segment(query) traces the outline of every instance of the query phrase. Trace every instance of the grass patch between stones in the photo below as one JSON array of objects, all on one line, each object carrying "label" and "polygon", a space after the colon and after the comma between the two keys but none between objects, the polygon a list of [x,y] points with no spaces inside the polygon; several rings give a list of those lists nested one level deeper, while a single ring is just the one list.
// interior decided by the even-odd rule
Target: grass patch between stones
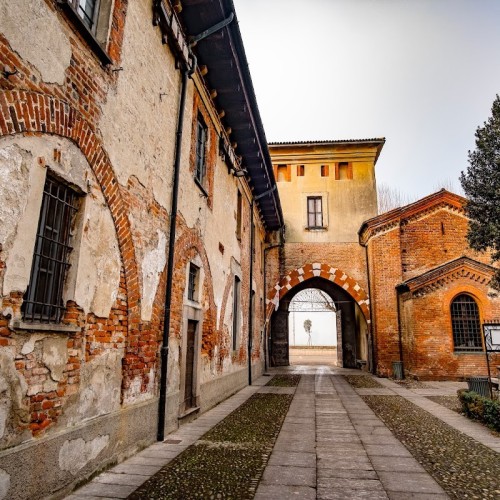
[{"label": "grass patch between stones", "polygon": [[500,499],[500,477],[497,472],[500,468],[500,454],[458,431],[401,396],[361,396],[368,405],[406,447],[416,459],[441,486],[451,498],[458,499],[468,498],[493,499]]},{"label": "grass patch between stones", "polygon": [[284,387],[296,387],[300,380],[300,375],[294,374],[280,374],[274,376],[265,386]]},{"label": "grass patch between stones", "polygon": [[243,499],[252,499],[293,398],[293,395],[256,393],[207,433],[198,441],[187,449],[147,481],[128,498],[132,500],[153,499]]},{"label": "grass patch between stones", "polygon": [[375,380],[369,375],[343,375],[344,379],[352,386],[356,388],[382,388],[383,386]]}]

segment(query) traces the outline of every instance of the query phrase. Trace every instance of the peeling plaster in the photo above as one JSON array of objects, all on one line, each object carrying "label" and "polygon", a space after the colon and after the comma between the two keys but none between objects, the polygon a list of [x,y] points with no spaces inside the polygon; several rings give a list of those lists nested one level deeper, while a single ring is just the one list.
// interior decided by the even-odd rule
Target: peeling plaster
[{"label": "peeling plaster", "polygon": [[[6,262],[4,282],[0,284],[4,297],[13,291],[25,291],[29,281],[33,253],[46,173],[45,161],[52,171],[76,187],[82,193],[88,193],[80,198],[81,206],[78,212],[72,243],[73,249],[70,255],[70,264],[63,296],[63,300],[75,300],[87,312],[92,312],[101,317],[107,317],[116,299],[119,288],[121,261],[116,233],[112,218],[99,186],[84,155],[76,145],[67,139],[61,137],[44,135],[43,137],[10,137],[0,138],[0,215],[0,242],[3,246],[2,255]],[[58,160],[53,161],[54,149],[60,152]]]},{"label": "peeling plaster", "polygon": [[78,246],[78,266],[76,279],[75,300],[86,312],[91,311],[99,317],[108,317],[117,296],[120,279],[121,258],[113,220],[101,192],[95,189],[92,202],[86,203],[81,240]]},{"label": "peeling plaster", "polygon": [[28,408],[23,405],[24,396],[26,395],[27,385],[23,377],[17,372],[14,362],[14,352],[8,349],[0,350],[0,440],[2,443],[1,449],[15,436],[15,430],[21,421],[26,422],[29,416]]},{"label": "peeling plaster", "polygon": [[28,339],[23,345],[21,352],[22,355],[26,355],[34,351],[36,342],[37,342],[43,339],[48,336],[45,334],[31,334]]},{"label": "peeling plaster", "polygon": [[87,442],[83,439],[69,440],[65,441],[59,452],[59,466],[61,470],[68,471],[74,475],[92,460],[96,458],[102,450],[108,446],[109,440],[109,435],[102,436],[99,436],[92,440]]},{"label": "peeling plaster", "polygon": [[[122,60],[127,62],[127,70],[121,73],[116,86],[116,90],[112,89],[108,94],[103,109],[99,125],[112,164],[121,166],[116,172],[120,184],[125,185],[130,177],[136,176],[147,189],[152,192],[156,201],[164,208],[170,207],[171,187],[171,176],[166,174],[173,162],[175,142],[175,128],[178,110],[178,98],[179,72],[175,71],[175,60],[162,46],[162,38],[158,36],[152,38],[144,36],[144,26],[151,24],[151,9],[150,2],[129,2],[122,51]],[[162,54],[162,64],[158,64],[158,54]],[[167,92],[160,100],[160,92]],[[186,130],[190,123],[186,116]],[[186,138],[191,134],[185,133]]]},{"label": "peeling plaster", "polygon": [[61,381],[63,378],[63,374],[68,358],[67,341],[66,337],[50,337],[43,340],[42,361],[50,371],[50,374],[53,381]]},{"label": "peeling plaster", "polygon": [[29,171],[26,162],[18,148],[11,146],[0,150],[0,163],[2,167],[0,170],[0,198],[2,202],[0,206],[0,241],[5,249],[7,249],[11,240],[15,233],[16,222],[24,211],[27,203],[27,198],[23,195],[29,175]]},{"label": "peeling plaster", "polygon": [[157,229],[158,242],[156,248],[145,253],[142,265],[143,283],[143,293],[142,302],[141,319],[145,321],[150,321],[152,314],[152,308],[160,278],[160,275],[164,268],[166,263],[166,250],[167,236],[161,231]]},{"label": "peeling plaster", "polygon": [[0,500],[7,498],[7,494],[10,488],[10,476],[5,470],[1,469],[0,470]]},{"label": "peeling plaster", "polygon": [[152,369],[148,372],[149,382],[145,389],[146,390],[142,390],[143,384],[143,376],[137,376],[131,380],[130,385],[127,391],[126,397],[124,403],[128,404],[141,402],[150,399],[154,393],[155,383],[155,371]]},{"label": "peeling plaster", "polygon": [[93,359],[82,368],[81,376],[79,400],[75,424],[84,419],[92,418],[96,416],[107,414],[116,411],[120,408],[120,391],[122,379],[122,353],[119,351],[109,351]]},{"label": "peeling plaster", "polygon": [[[43,80],[48,83],[65,84],[65,71],[70,66],[71,52],[71,46],[68,38],[61,28],[61,24],[56,13],[48,7],[44,0],[25,0],[21,1],[8,1],[0,3],[1,30],[15,51],[40,71]],[[36,43],[32,37],[26,36],[27,33],[43,33],[43,36],[36,36]],[[23,25],[23,29],[18,28]]]}]

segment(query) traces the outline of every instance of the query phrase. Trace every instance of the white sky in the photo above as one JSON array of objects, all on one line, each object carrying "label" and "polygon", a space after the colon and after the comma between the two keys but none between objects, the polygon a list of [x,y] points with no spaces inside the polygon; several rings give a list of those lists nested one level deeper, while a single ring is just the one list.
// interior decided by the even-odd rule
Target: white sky
[{"label": "white sky", "polygon": [[467,151],[474,148],[475,129],[489,117],[495,94],[500,92],[500,0],[234,0],[255,90],[268,141],[287,141],[386,137],[387,141],[376,167],[378,183],[387,184],[414,197],[421,197],[439,189],[450,178],[459,190],[458,176],[467,166]]}]

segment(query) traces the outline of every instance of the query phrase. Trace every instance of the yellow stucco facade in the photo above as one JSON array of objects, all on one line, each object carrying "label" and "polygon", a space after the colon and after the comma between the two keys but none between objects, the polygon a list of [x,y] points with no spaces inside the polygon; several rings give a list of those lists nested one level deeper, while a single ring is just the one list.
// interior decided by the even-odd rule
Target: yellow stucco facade
[{"label": "yellow stucco facade", "polygon": [[[274,143],[269,146],[286,224],[286,242],[297,242],[330,243],[357,242],[357,232],[363,221],[377,215],[377,200],[375,174],[375,164],[385,141],[383,138],[363,140],[306,142],[290,143]],[[320,199],[315,208],[316,214],[321,207],[322,216],[308,218],[312,207],[308,207],[308,199]]]}]

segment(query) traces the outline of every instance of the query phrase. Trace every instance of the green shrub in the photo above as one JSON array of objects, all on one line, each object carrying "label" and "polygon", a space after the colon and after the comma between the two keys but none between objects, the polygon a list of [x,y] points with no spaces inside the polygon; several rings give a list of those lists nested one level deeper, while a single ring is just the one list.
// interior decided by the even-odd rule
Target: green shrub
[{"label": "green shrub", "polygon": [[463,413],[468,417],[482,422],[495,431],[500,431],[500,402],[498,401],[483,397],[472,391],[462,389],[458,391],[458,397],[462,406]]}]

